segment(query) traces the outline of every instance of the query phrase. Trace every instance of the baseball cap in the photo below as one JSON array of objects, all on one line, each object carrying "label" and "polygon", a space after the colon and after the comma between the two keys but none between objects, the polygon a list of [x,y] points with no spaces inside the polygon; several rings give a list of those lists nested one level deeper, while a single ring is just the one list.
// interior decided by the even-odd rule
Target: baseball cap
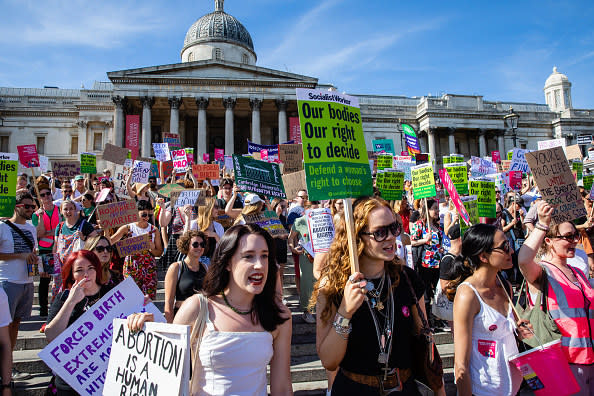
[{"label": "baseball cap", "polygon": [[244,202],[247,205],[254,205],[260,202],[263,202],[261,198],[256,194],[252,194],[245,195]]}]

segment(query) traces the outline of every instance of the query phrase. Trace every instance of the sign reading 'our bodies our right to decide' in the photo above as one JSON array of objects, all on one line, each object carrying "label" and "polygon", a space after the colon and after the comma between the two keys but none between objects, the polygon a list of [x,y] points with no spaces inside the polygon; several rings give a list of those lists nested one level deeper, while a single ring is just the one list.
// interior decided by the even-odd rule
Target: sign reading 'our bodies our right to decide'
[{"label": "sign reading 'our bodies our right to decide'", "polygon": [[303,147],[303,153],[308,193],[311,200],[320,200],[355,197],[373,194],[372,180],[364,138],[358,99],[351,96],[328,92],[304,89],[296,89]]},{"label": "sign reading 'our bodies our right to decide'", "polygon": [[413,187],[413,194],[415,199],[430,198],[436,196],[436,190],[433,171],[431,164],[427,163],[427,164],[418,165],[411,168],[412,181]]}]

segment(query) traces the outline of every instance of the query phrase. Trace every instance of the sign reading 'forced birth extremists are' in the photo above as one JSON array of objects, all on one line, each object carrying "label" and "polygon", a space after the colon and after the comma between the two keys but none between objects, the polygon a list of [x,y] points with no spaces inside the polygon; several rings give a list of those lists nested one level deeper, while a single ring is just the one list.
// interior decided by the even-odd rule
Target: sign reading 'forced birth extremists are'
[{"label": "sign reading 'forced birth extremists are'", "polygon": [[18,167],[18,158],[17,154],[11,153],[0,153],[0,217],[10,217],[14,214],[14,210],[16,202],[15,193],[16,195],[16,190]]},{"label": "sign reading 'forced birth extremists are'", "polygon": [[431,164],[427,163],[427,164],[418,165],[411,168],[413,191],[414,199],[430,198],[436,196],[436,190],[433,170]]},{"label": "sign reading 'forced birth extremists are'", "polygon": [[379,190],[383,199],[388,200],[401,200],[403,193],[404,176],[404,172],[400,172],[395,169],[386,169],[378,171],[376,179],[376,186]]},{"label": "sign reading 'forced birth extremists are'", "polygon": [[252,159],[252,158],[235,155],[233,155],[233,160],[236,183],[242,191],[248,192],[286,199],[286,195],[284,191],[283,183],[279,165],[275,163],[269,163]]},{"label": "sign reading 'forced birth extremists are'", "polygon": [[361,116],[357,98],[332,92],[303,89],[296,89],[297,96],[306,176],[308,193],[311,200],[319,200],[354,197],[371,195],[373,191],[371,174],[363,132]]},{"label": "sign reading 'forced birth extremists are'", "polygon": [[495,183],[491,181],[481,180],[471,180],[469,183],[469,194],[477,196],[479,217],[494,218],[496,217],[496,204]]},{"label": "sign reading 'forced birth extremists are'", "polygon": [[562,147],[556,147],[537,151],[524,154],[531,170],[536,183],[545,201],[554,208],[552,215],[552,220],[559,224],[566,221],[570,221],[587,215],[582,198],[579,192],[577,185],[563,151]]},{"label": "sign reading 'forced birth extremists are'", "polygon": [[444,166],[446,168],[449,175],[459,195],[468,195],[468,174],[467,167],[465,163],[449,163]]}]

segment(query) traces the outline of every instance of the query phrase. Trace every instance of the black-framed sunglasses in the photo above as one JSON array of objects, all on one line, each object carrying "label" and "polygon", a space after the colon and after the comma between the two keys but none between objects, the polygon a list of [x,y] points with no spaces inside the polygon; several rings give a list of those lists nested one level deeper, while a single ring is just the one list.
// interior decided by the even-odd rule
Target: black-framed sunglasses
[{"label": "black-framed sunglasses", "polygon": [[16,207],[22,207],[26,209],[27,210],[34,210],[36,207],[36,205],[26,204],[17,204]]},{"label": "black-framed sunglasses", "polygon": [[489,249],[489,251],[493,251],[498,250],[504,252],[505,254],[509,254],[511,250],[511,247],[509,241],[504,241],[500,246]]},{"label": "black-framed sunglasses", "polygon": [[552,237],[552,238],[557,239],[563,239],[568,242],[574,242],[576,243],[580,241],[581,240],[581,236],[580,233],[576,232],[568,235],[557,235]]},{"label": "black-framed sunglasses", "polygon": [[141,213],[140,216],[144,218],[147,218],[151,216],[151,214],[144,212],[146,213]]},{"label": "black-framed sunglasses", "polygon": [[401,232],[401,225],[397,222],[393,223],[385,226],[383,226],[372,232],[360,232],[363,234],[372,236],[375,241],[380,242],[384,241],[388,237],[388,233],[391,233],[394,237],[398,237]]},{"label": "black-framed sunglasses", "polygon": [[204,242],[194,242],[193,244],[192,242],[192,247],[196,249],[196,248],[200,247],[204,249],[206,247],[206,243]]},{"label": "black-framed sunglasses", "polygon": [[46,192],[48,193],[41,193],[38,195],[42,198],[47,197],[45,196],[50,196],[52,195],[51,192]]},{"label": "black-framed sunglasses", "polygon": [[113,246],[97,246],[93,249],[99,253],[103,253],[104,251],[111,252],[113,251]]}]

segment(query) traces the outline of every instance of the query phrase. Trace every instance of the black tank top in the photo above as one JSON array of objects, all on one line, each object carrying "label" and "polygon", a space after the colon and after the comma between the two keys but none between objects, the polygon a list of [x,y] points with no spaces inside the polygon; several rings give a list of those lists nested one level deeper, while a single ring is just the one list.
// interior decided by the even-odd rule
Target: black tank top
[{"label": "black tank top", "polygon": [[183,301],[200,291],[202,288],[204,278],[206,274],[206,270],[203,264],[200,265],[200,269],[196,272],[189,269],[184,261],[182,259],[181,264],[180,276],[179,274],[176,290],[176,301]]}]

